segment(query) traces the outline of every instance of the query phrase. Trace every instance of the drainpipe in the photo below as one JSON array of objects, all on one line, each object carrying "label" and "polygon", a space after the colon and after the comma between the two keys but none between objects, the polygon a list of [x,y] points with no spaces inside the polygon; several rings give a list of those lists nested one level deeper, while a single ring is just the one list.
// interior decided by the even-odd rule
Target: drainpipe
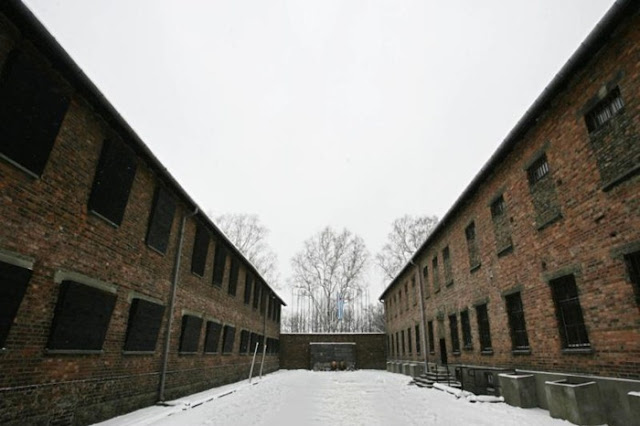
[{"label": "drainpipe", "polygon": [[199,212],[197,207],[193,212],[184,215],[182,219],[179,236],[178,246],[174,263],[173,277],[170,296],[169,307],[169,316],[166,329],[162,364],[158,397],[158,403],[163,403],[165,399],[165,394],[166,374],[167,372],[171,330],[174,316],[173,313],[175,305],[176,290],[178,283],[180,267],[180,262],[182,250],[186,220],[190,217],[194,216]]},{"label": "drainpipe", "polygon": [[[426,374],[428,371],[428,352],[426,335],[427,333],[427,329],[425,311],[423,289],[424,284],[422,270],[421,272],[419,267],[418,269],[419,285],[420,303],[420,307],[423,329],[421,338],[424,356],[424,370]],[[413,258],[408,262],[417,267],[417,265],[413,262]]]}]

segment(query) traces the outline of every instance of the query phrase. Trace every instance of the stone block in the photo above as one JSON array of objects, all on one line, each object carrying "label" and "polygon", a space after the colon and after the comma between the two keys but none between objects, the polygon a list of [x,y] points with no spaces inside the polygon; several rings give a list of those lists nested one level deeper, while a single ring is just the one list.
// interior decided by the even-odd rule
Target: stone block
[{"label": "stone block", "polygon": [[533,408],[538,406],[537,398],[536,385],[534,374],[499,374],[499,380],[502,394],[507,404],[523,408]]},{"label": "stone block", "polygon": [[574,378],[570,378],[561,380],[545,382],[545,390],[551,417],[563,419],[579,425],[600,425],[606,423],[606,416],[602,407],[602,402],[600,392],[597,383],[592,381],[584,381]]}]

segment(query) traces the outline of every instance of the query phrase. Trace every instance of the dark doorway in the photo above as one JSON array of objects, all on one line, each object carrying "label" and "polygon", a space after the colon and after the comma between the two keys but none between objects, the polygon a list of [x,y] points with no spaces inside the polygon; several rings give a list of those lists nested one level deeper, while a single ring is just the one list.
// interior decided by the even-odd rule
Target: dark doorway
[{"label": "dark doorway", "polygon": [[448,361],[447,360],[447,352],[445,340],[446,339],[442,338],[439,341],[441,362],[443,365],[447,365]]}]

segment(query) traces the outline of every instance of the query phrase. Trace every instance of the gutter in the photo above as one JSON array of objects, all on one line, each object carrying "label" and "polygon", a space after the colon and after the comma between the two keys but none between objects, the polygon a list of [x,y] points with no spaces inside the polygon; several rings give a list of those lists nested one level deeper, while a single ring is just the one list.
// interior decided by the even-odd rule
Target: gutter
[{"label": "gutter", "polygon": [[168,319],[165,333],[165,337],[159,387],[158,394],[158,403],[163,404],[165,400],[165,393],[166,377],[170,345],[170,339],[174,313],[176,293],[179,278],[180,266],[184,236],[184,232],[187,219],[194,216],[199,212],[197,207],[193,212],[183,215],[180,229],[179,238],[174,265],[173,277],[170,295]]},{"label": "gutter", "polygon": [[458,212],[462,209],[466,201],[472,197],[478,188],[491,173],[517,145],[528,130],[536,125],[539,118],[558,94],[567,86],[570,80],[580,69],[584,67],[607,41],[620,23],[624,20],[634,15],[640,7],[640,2],[636,0],[617,0],[568,60],[509,133],[494,153],[476,175],[436,226],[433,231],[412,257],[380,295],[379,300],[383,300],[387,292],[410,267],[411,263],[417,259],[455,217]]}]

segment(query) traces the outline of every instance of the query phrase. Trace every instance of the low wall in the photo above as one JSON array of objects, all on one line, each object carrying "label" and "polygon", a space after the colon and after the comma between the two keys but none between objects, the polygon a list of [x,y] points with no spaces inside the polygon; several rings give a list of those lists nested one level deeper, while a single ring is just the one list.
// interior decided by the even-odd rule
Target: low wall
[{"label": "low wall", "polygon": [[280,333],[280,368],[285,369],[309,369],[310,363],[310,343],[325,343],[329,342],[348,343],[355,343],[356,347],[356,363],[355,368],[360,369],[386,369],[385,337],[385,333],[373,333],[301,334],[284,334]]}]

